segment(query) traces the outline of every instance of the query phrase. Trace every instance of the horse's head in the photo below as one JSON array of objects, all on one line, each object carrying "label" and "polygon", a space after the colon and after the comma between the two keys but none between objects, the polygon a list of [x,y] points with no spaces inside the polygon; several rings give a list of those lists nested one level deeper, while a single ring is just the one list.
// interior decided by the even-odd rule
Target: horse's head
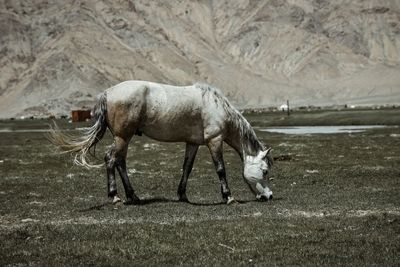
[{"label": "horse's head", "polygon": [[261,151],[255,156],[247,156],[244,160],[244,170],[243,174],[246,181],[250,187],[250,188],[256,195],[257,199],[272,199],[272,191],[268,187],[268,174],[271,168],[273,161],[271,155],[271,148],[267,149],[268,150]]}]

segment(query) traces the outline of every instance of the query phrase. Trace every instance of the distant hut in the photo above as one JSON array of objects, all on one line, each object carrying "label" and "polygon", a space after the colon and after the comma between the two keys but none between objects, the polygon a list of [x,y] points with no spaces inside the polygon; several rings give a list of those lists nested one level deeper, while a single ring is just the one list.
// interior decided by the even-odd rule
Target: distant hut
[{"label": "distant hut", "polygon": [[80,122],[88,120],[91,118],[91,112],[90,110],[78,109],[76,110],[72,110],[71,112],[72,118],[72,122]]},{"label": "distant hut", "polygon": [[279,111],[280,110],[284,112],[288,110],[288,105],[287,104],[283,104],[279,107]]}]

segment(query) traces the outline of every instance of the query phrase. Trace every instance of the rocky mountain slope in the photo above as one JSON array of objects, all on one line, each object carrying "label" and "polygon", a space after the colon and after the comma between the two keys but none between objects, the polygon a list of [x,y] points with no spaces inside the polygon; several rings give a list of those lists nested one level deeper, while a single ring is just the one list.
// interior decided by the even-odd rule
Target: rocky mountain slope
[{"label": "rocky mountain slope", "polygon": [[364,104],[400,104],[400,0],[267,0],[263,1],[241,0],[221,0],[183,1],[114,0],[94,1],[0,0],[0,117],[68,114],[71,108],[91,106],[95,95],[110,86],[125,80],[147,80],[179,85],[207,82],[220,88],[239,107],[258,107],[277,106],[289,99],[295,105]]}]

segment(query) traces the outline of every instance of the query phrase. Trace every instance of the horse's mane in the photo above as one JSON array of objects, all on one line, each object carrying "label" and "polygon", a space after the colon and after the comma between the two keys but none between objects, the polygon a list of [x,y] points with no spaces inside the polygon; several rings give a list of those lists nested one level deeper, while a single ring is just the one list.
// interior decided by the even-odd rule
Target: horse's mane
[{"label": "horse's mane", "polygon": [[200,88],[202,91],[203,100],[206,96],[208,101],[214,101],[218,105],[222,107],[228,116],[228,119],[234,129],[237,130],[242,140],[247,141],[242,144],[247,146],[243,148],[247,154],[255,155],[260,151],[264,150],[264,146],[262,144],[258,139],[253,129],[250,124],[243,116],[234,106],[230,104],[228,100],[219,89],[206,84],[200,84],[196,83],[194,87]]}]

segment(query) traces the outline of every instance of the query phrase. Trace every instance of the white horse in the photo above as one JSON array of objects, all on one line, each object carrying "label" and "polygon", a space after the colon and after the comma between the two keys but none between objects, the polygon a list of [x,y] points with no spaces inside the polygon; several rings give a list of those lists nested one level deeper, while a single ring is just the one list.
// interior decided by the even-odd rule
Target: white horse
[{"label": "white horse", "polygon": [[116,168],[121,176],[126,195],[126,204],[134,204],[140,202],[129,181],[126,168],[126,157],[129,143],[133,135],[145,135],[158,141],[171,142],[186,142],[186,148],[182,177],[178,189],[179,201],[187,201],[186,186],[199,145],[206,145],[210,151],[220,182],[223,199],[229,204],[234,200],[227,183],[223,155],[223,141],[237,151],[243,163],[243,175],[248,185],[257,198],[267,200],[272,198],[272,192],[268,187],[268,179],[267,174],[272,164],[271,149],[265,149],[248,122],[229,102],[218,89],[204,84],[195,84],[191,86],[173,86],[144,81],[126,81],[108,89],[98,96],[98,101],[93,111],[95,122],[92,127],[86,128],[81,136],[76,138],[62,134],[56,125],[51,130],[50,136],[52,141],[66,151],[76,153],[75,163],[89,168],[100,166],[89,164],[86,158],[89,151],[103,136],[107,128],[112,132],[115,141],[105,157],[108,180],[108,195],[115,202],[120,200],[117,194],[115,175]]}]

